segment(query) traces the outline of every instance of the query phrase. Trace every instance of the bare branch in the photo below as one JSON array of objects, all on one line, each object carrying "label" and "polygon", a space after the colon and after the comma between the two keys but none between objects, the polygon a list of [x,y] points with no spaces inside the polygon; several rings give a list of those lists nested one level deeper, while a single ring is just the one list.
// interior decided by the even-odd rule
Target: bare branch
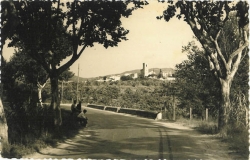
[{"label": "bare branch", "polygon": [[222,78],[221,68],[220,67],[217,57],[217,52],[213,52],[215,53],[211,53],[209,54],[210,60],[213,64],[214,68],[214,69],[217,73],[217,76],[221,78]]},{"label": "bare branch", "polygon": [[57,18],[59,15],[60,4],[60,0],[58,0],[57,3],[58,3],[57,6]]},{"label": "bare branch", "polygon": [[70,60],[59,68],[58,67],[57,73],[60,74],[72,65],[81,55],[87,46],[86,43],[82,48],[78,54],[73,54],[73,55]]},{"label": "bare branch", "polygon": [[248,32],[244,31],[244,42],[241,41],[239,44],[239,48],[230,55],[228,61],[228,65],[231,66],[232,65],[232,61],[235,56],[239,54],[241,54],[242,50],[249,45],[249,40],[247,38],[247,33]]},{"label": "bare branch", "polygon": [[242,51],[240,52],[239,53],[235,62],[234,62],[230,76],[231,77],[233,78],[237,70],[241,60],[242,55]]},{"label": "bare branch", "polygon": [[210,36],[211,41],[214,43],[216,50],[222,60],[224,65],[227,70],[229,70],[229,68],[225,59],[225,58],[222,53],[219,47],[217,40],[220,34],[221,30],[220,29],[216,35],[215,39],[212,38],[212,36]]},{"label": "bare branch", "polygon": [[219,78],[216,70],[214,64],[211,59],[210,55],[207,55],[209,64],[210,71],[212,71],[216,78]]},{"label": "bare branch", "polygon": [[247,54],[248,52],[248,50],[245,50],[245,52],[242,56],[241,60],[239,61],[241,62]]},{"label": "bare branch", "polygon": [[221,31],[221,28],[216,35],[215,40],[216,41],[217,41]]},{"label": "bare branch", "polygon": [[210,70],[214,70],[214,65],[212,61],[211,60],[210,56],[208,55],[207,54],[209,65]]}]

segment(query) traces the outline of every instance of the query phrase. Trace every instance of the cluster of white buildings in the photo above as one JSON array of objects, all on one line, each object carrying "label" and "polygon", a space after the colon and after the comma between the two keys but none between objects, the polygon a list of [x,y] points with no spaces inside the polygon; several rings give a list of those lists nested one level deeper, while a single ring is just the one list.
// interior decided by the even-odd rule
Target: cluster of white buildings
[{"label": "cluster of white buildings", "polygon": [[[149,72],[148,65],[145,63],[143,63],[143,70],[142,68],[141,72],[143,76],[143,77],[147,77],[153,79],[158,79],[158,74],[160,73],[156,73],[154,70],[150,71]],[[171,71],[167,72],[162,72],[162,78],[161,76],[160,80],[175,80],[175,78],[173,76]]]},{"label": "cluster of white buildings", "polygon": [[[122,75],[113,75],[109,77],[106,77],[106,79],[101,79],[97,80],[98,82],[111,81],[119,81],[121,78],[121,76],[129,76],[133,78],[134,79],[138,78],[138,73],[126,73]],[[153,69],[153,71],[149,71],[148,66],[146,63],[143,63],[143,67],[141,71],[142,76],[145,77],[151,78],[153,79],[157,79],[157,74],[158,74],[160,73],[156,73]],[[162,72],[162,78],[159,79],[161,80],[176,80],[174,79],[176,78],[172,77],[172,74],[170,70],[169,72]]]}]

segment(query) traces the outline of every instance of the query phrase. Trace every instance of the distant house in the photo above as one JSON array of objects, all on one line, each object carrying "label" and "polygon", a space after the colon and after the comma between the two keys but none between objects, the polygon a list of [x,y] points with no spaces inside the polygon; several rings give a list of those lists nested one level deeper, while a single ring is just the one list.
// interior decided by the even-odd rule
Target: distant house
[{"label": "distant house", "polygon": [[107,80],[101,79],[95,81],[99,82],[105,82]]},{"label": "distant house", "polygon": [[173,76],[171,71],[169,72],[168,73],[168,77],[172,77]]},{"label": "distant house", "polygon": [[165,79],[168,75],[168,73],[164,72],[162,74]]},{"label": "distant house", "polygon": [[175,77],[167,77],[166,80],[173,81],[175,80]]},{"label": "distant house", "polygon": [[132,74],[130,73],[125,73],[124,76],[130,76]]},{"label": "distant house", "polygon": [[138,73],[134,73],[132,74],[131,75],[133,79],[139,78],[138,77]]},{"label": "distant house", "polygon": [[152,76],[150,74],[148,78],[153,79],[157,79],[157,77],[156,76]]},{"label": "distant house", "polygon": [[163,76],[164,78],[168,77],[172,77],[172,72],[170,71],[168,72],[163,72]]},{"label": "distant house", "polygon": [[109,76],[109,80],[114,81],[119,81],[120,79],[120,75],[115,75],[110,77]]},{"label": "distant house", "polygon": [[156,75],[156,73],[153,69],[153,71],[151,71],[147,74],[150,75]]}]

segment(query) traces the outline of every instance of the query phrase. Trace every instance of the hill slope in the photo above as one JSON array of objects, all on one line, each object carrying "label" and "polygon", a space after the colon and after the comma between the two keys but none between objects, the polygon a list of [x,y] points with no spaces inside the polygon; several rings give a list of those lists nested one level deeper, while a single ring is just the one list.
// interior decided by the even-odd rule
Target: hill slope
[{"label": "hill slope", "polygon": [[[156,72],[157,75],[160,71],[160,69],[163,71],[161,72],[171,72],[173,75],[175,71],[173,68],[150,68],[152,69],[149,69],[149,72],[152,71]],[[114,75],[123,75],[129,73],[131,74],[136,73],[140,73],[141,71],[141,69],[136,69],[134,70],[126,71],[121,73],[106,75],[108,77]],[[79,82],[85,81],[88,80],[92,80],[97,79],[100,77],[85,78],[79,77]],[[71,81],[77,82],[78,81],[78,77],[77,76],[73,76],[70,80]]]},{"label": "hill slope", "polygon": [[[159,73],[160,71],[160,69],[162,70],[162,72],[171,72],[172,74],[176,71],[173,69],[174,68],[152,68],[148,70],[150,71],[148,72],[153,71],[157,73]],[[128,73],[132,73],[130,74],[136,73],[140,73],[141,71],[141,69],[135,69],[137,70],[126,71],[122,73],[118,74],[114,74],[117,75],[122,75]]]}]

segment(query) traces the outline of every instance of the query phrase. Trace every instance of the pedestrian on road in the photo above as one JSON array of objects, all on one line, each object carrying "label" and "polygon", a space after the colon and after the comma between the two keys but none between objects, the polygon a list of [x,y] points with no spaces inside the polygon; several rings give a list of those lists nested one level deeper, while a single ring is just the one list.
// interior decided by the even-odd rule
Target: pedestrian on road
[{"label": "pedestrian on road", "polygon": [[87,119],[86,114],[87,110],[85,109],[82,111],[81,112],[77,117],[77,121],[82,125],[85,127],[86,127],[88,118]]},{"label": "pedestrian on road", "polygon": [[74,114],[76,110],[76,100],[74,100],[72,105],[71,106],[71,115],[75,115]]},{"label": "pedestrian on road", "polygon": [[80,100],[76,107],[76,112],[77,114],[81,113],[82,109],[81,108],[81,102]]}]

